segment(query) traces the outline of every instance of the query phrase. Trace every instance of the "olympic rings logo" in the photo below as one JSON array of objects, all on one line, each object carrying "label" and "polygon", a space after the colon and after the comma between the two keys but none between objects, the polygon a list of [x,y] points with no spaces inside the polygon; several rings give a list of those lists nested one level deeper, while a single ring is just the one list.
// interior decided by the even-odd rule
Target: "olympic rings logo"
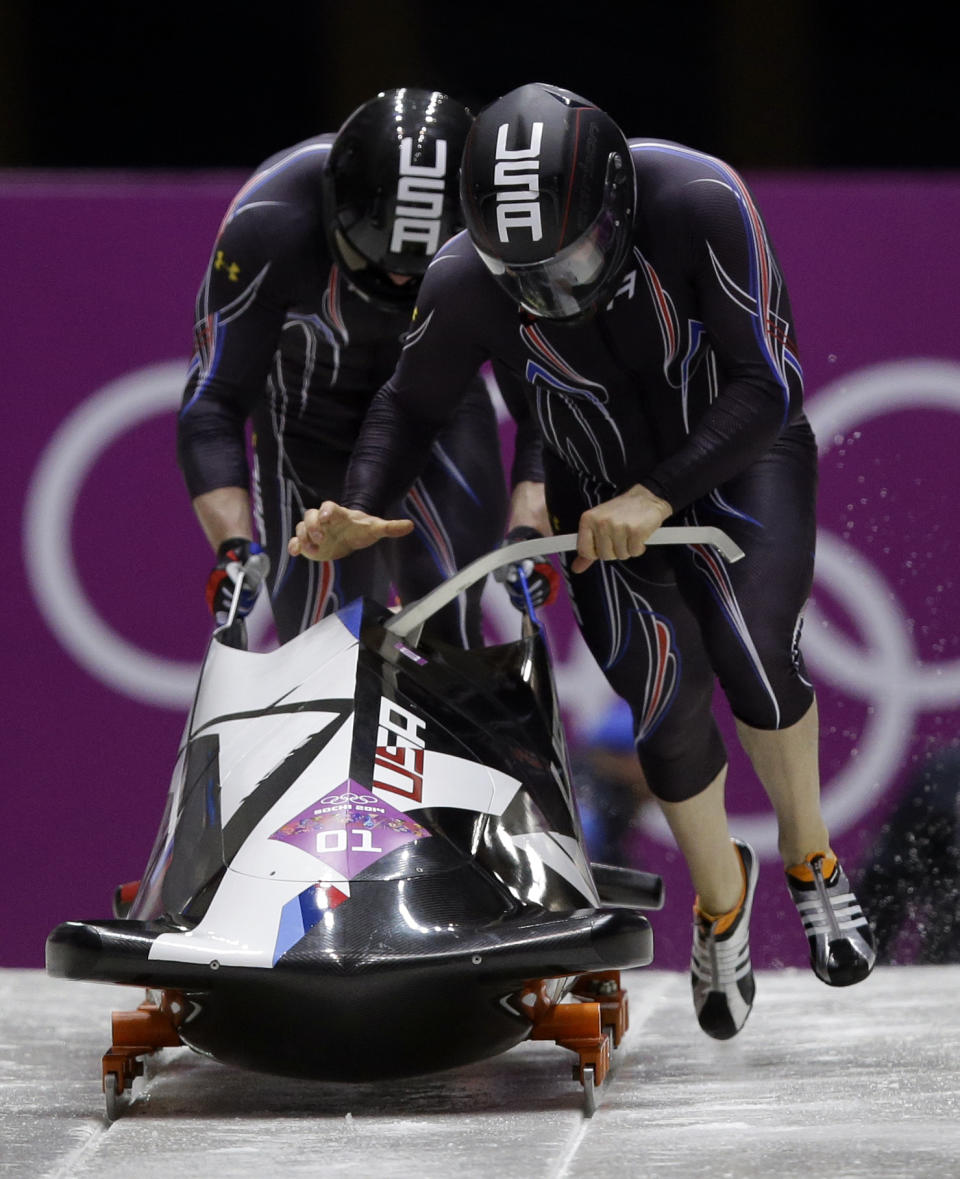
[{"label": "olympic rings logo", "polygon": [[[895,593],[871,564],[855,550],[822,531],[818,536],[817,579],[828,586],[852,618],[858,619],[865,645],[853,645],[834,629],[827,628],[812,601],[804,636],[805,654],[820,677],[850,696],[873,705],[857,754],[824,792],[824,813],[828,826],[842,832],[852,826],[882,792],[905,757],[917,714],[938,710],[955,711],[960,703],[960,660],[925,663],[917,656],[906,617],[898,605]],[[818,439],[821,456],[859,424],[892,411],[924,407],[960,413],[960,363],[931,360],[902,360],[868,368],[827,386],[810,402],[809,415]]]},{"label": "olympic rings logo", "polygon": [[85,594],[76,564],[72,540],[73,510],[87,476],[102,452],[116,439],[145,419],[177,409],[185,377],[184,364],[169,362],[130,372],[97,391],[62,422],[44,451],[32,477],[25,504],[24,551],[25,565],[37,604],[54,634],[81,666],[110,687],[137,700],[179,709],[188,707],[196,686],[197,666],[153,655],[123,639],[96,613]]},{"label": "olympic rings logo", "polygon": [[[97,391],[62,422],[38,462],[25,501],[24,560],[35,599],[53,633],[83,668],[108,686],[138,701],[186,710],[194,693],[199,664],[174,661],[141,649],[119,636],[95,611],[82,590],[72,546],[72,507],[97,458],[114,440],[147,418],[177,410],[185,376],[181,362],[168,362],[133,371]],[[960,661],[924,663],[918,658],[905,617],[887,583],[862,554],[822,529],[818,536],[816,577],[856,622],[864,645],[856,644],[826,625],[813,597],[803,635],[806,661],[817,678],[869,706],[858,754],[822,789],[826,823],[836,835],[852,827],[883,792],[906,755],[917,714],[941,708],[954,711],[960,700]],[[960,413],[960,364],[946,361],[905,360],[863,369],[823,388],[807,405],[822,456],[854,427],[891,411],[923,407]],[[610,698],[592,691],[599,678],[582,643],[573,643],[568,661],[557,662],[558,694],[594,711]],[[776,825],[772,815],[736,815],[737,831],[765,858],[776,858]],[[670,845],[673,840],[659,814],[644,823],[651,835]]]},{"label": "olympic rings logo", "polygon": [[319,800],[319,805],[352,804],[377,805],[380,801],[378,798],[369,794],[360,794],[349,792],[342,794],[335,794],[326,796]]}]

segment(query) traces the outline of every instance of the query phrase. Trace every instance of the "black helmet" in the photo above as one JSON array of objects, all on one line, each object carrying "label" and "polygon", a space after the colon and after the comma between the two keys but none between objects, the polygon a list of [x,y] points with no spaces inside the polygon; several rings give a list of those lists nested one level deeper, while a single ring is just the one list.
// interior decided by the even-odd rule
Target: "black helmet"
[{"label": "black helmet", "polygon": [[561,88],[535,82],[517,88],[480,111],[468,136],[461,172],[461,194],[466,224],[476,249],[495,278],[523,308],[538,317],[568,321],[582,319],[612,295],[630,253],[637,183],[626,138],[612,119],[587,100]]},{"label": "black helmet", "polygon": [[[390,308],[413,304],[420,280],[438,247],[463,226],[457,187],[458,167],[473,115],[463,106],[440,92],[403,88],[383,91],[351,113],[335,137],[323,175],[324,220],[331,251],[351,284],[367,299]],[[392,273],[412,276],[410,282],[398,286],[387,276]]]}]

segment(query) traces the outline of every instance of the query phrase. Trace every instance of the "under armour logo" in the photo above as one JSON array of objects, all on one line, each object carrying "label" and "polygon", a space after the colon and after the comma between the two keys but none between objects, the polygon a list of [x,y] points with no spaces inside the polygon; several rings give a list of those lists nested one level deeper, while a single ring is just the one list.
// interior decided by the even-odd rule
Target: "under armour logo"
[{"label": "under armour logo", "polygon": [[227,263],[222,250],[217,250],[214,263],[214,269],[218,271],[225,270],[230,281],[237,282],[239,277],[240,269],[238,265],[233,262]]}]

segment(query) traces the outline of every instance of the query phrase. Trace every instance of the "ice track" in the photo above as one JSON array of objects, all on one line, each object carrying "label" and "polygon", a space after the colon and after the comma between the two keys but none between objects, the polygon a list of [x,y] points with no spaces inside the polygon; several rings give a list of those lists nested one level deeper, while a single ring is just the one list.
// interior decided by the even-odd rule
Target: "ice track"
[{"label": "ice track", "polygon": [[0,1175],[5,1179],[189,1179],[214,1175],[230,1179],[308,1176],[533,1179],[611,1176],[615,1179],[744,1179],[824,1175],[947,1179],[960,1173],[960,966],[881,968],[856,989],[830,990],[804,970],[760,974],[755,1010],[740,1037],[722,1044],[705,1037],[694,1021],[686,975],[648,970],[626,973],[631,1023],[591,1121],[582,1116],[580,1086],[571,1080],[572,1054],[549,1043],[527,1043],[491,1061],[411,1081],[350,1086],[272,1078],[231,1069],[179,1048],[164,1050],[135,1087],[136,1101],[113,1125],[104,1120],[98,1063],[109,1042],[109,1011],[136,1006],[142,990],[49,979],[42,971],[0,970]]}]

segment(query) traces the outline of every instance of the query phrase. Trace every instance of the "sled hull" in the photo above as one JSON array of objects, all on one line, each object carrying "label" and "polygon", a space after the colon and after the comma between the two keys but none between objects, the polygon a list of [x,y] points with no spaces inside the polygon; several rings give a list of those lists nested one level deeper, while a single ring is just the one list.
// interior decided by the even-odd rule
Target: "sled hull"
[{"label": "sled hull", "polygon": [[507,1050],[530,1035],[531,1021],[514,1000],[530,981],[545,978],[570,978],[594,971],[647,966],[653,958],[653,935],[645,916],[628,910],[610,909],[563,914],[545,913],[457,937],[424,956],[370,956],[281,965],[269,970],[150,960],[150,948],[160,930],[132,921],[68,922],[54,929],[47,941],[47,970],[52,976],[178,990],[186,997],[190,1010],[178,1033],[185,1044],[226,1064],[276,1074],[331,1080],[365,1081],[423,1074],[485,1059]]}]

